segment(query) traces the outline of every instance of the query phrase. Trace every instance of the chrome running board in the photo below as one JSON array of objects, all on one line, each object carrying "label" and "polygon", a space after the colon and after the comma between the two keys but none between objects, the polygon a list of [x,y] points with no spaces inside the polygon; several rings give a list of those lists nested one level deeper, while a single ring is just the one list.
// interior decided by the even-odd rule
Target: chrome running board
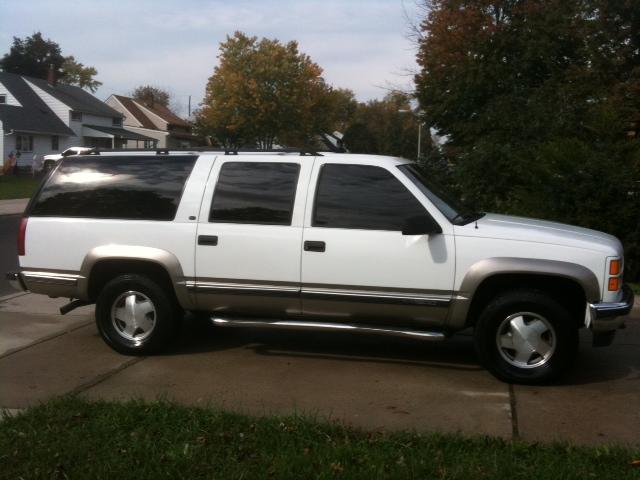
[{"label": "chrome running board", "polygon": [[441,332],[435,332],[405,329],[381,328],[377,327],[340,323],[325,323],[301,321],[285,321],[279,320],[255,319],[223,318],[212,316],[211,320],[214,325],[222,327],[241,327],[299,330],[334,331],[346,331],[360,333],[366,333],[418,339],[429,341],[440,341],[445,339],[446,335]]}]

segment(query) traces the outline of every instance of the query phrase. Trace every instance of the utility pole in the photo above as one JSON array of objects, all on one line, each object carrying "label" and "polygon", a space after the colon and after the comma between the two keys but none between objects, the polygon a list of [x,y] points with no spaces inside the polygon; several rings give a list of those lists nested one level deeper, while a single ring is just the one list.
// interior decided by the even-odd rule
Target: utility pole
[{"label": "utility pole", "polygon": [[421,156],[421,144],[422,126],[423,124],[421,120],[418,115],[418,135],[417,156],[417,161],[419,161]]},{"label": "utility pole", "polygon": [[191,95],[189,95],[188,98],[188,118],[192,117],[191,116]]}]

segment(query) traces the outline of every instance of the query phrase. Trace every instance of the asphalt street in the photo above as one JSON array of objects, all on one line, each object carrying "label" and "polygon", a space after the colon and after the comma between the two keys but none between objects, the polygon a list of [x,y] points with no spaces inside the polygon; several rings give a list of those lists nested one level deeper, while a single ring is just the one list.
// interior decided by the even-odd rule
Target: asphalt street
[{"label": "asphalt street", "polygon": [[18,265],[17,252],[17,237],[20,220],[21,215],[0,215],[0,297],[16,292],[5,279],[5,273],[12,270],[16,269]]}]

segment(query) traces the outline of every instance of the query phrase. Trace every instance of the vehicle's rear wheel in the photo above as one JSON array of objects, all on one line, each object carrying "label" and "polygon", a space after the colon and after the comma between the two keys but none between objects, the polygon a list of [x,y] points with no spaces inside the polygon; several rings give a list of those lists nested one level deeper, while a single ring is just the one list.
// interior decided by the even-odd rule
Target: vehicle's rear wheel
[{"label": "vehicle's rear wheel", "polygon": [[177,334],[179,323],[179,309],[172,295],[151,279],[143,275],[127,274],[115,278],[106,284],[99,295],[96,304],[96,321],[98,329],[105,342],[118,352],[129,355],[145,355],[158,352],[167,347]]},{"label": "vehicle's rear wheel", "polygon": [[497,297],[486,306],[479,318],[475,328],[474,337],[476,350],[481,361],[488,370],[501,380],[512,383],[529,384],[538,384],[551,382],[563,374],[570,365],[577,351],[578,339],[577,326],[564,306],[543,292],[532,290],[518,290],[505,293]]}]

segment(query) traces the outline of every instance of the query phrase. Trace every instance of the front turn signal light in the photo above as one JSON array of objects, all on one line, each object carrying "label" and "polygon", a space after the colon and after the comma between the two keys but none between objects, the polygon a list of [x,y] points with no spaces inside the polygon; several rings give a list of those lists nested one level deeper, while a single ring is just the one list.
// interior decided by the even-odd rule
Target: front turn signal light
[{"label": "front turn signal light", "polygon": [[608,290],[611,291],[615,291],[619,290],[621,283],[621,279],[618,277],[614,277],[609,279],[608,286]]},{"label": "front turn signal light", "polygon": [[621,272],[621,260],[617,259],[618,260],[612,260],[610,263],[609,275],[619,275]]}]

